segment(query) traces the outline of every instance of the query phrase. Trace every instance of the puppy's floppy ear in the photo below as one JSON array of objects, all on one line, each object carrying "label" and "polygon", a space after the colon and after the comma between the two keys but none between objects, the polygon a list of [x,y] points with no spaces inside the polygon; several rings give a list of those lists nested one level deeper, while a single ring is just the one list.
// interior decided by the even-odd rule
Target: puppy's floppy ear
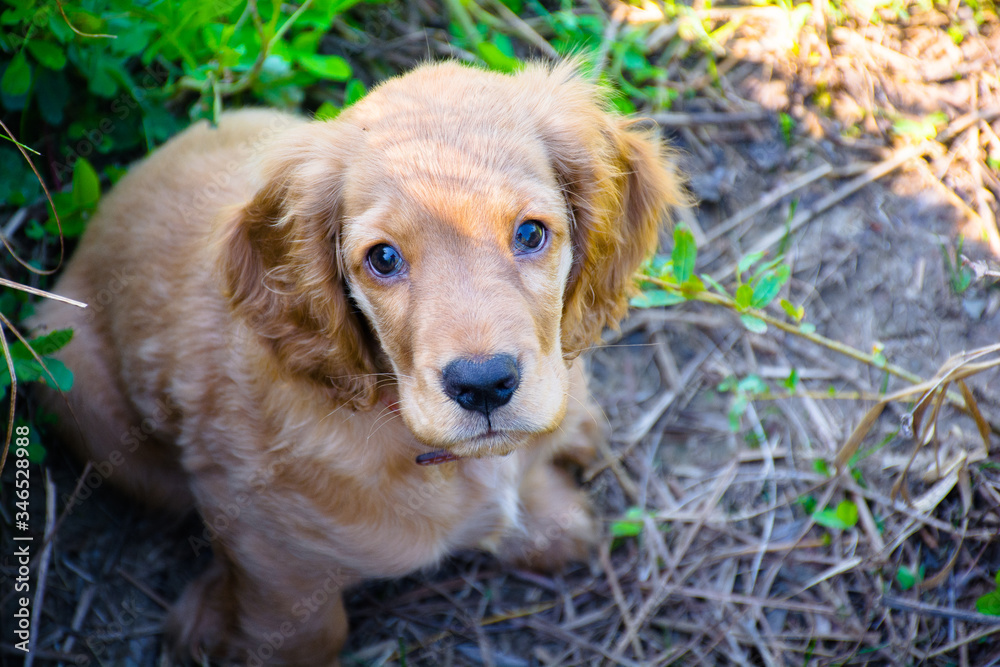
[{"label": "puppy's floppy ear", "polygon": [[543,138],[572,217],[573,264],[565,294],[562,329],[563,356],[571,359],[598,339],[606,326],[616,326],[627,310],[629,297],[634,290],[633,275],[644,259],[656,250],[660,226],[668,220],[668,209],[686,203],[681,180],[657,132],[638,129],[635,123],[607,112],[602,89],[582,80],[571,63],[550,71],[548,80],[556,85],[553,97],[556,101],[543,128]]},{"label": "puppy's floppy ear", "polygon": [[379,349],[360,313],[350,301],[338,251],[339,241],[344,141],[334,124],[309,123],[283,133],[263,152],[264,183],[248,203],[230,212],[223,222],[218,243],[222,283],[233,310],[271,349],[281,370],[311,380],[326,388],[333,400],[349,403],[358,408],[370,407],[377,400],[376,377]]}]

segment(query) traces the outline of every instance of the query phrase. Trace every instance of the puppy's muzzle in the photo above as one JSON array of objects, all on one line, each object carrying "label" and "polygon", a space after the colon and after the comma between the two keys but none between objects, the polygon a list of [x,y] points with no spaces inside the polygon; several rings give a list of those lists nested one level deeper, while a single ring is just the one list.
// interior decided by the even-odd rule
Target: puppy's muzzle
[{"label": "puppy's muzzle", "polygon": [[480,413],[488,419],[493,411],[508,403],[519,386],[520,374],[516,359],[510,354],[498,354],[485,358],[459,358],[448,363],[442,371],[444,393],[466,410]]}]

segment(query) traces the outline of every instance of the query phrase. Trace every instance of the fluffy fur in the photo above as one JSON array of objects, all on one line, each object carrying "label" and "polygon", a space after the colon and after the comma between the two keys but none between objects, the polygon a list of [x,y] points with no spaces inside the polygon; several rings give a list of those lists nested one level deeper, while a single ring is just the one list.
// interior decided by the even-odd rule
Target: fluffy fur
[{"label": "fluffy fur", "polygon": [[[168,625],[175,644],[190,656],[284,664],[334,664],[348,629],[339,591],[363,578],[397,576],[434,563],[454,548],[481,547],[533,568],[557,568],[568,559],[584,557],[597,534],[585,498],[556,461],[589,458],[600,431],[591,414],[577,355],[624,315],[633,272],[654,247],[665,210],[680,199],[677,180],[657,138],[606,112],[601,91],[566,66],[532,66],[510,77],[441,63],[386,82],[332,122],[311,122],[271,111],[249,110],[224,115],[216,128],[199,122],[132,169],[103,201],[55,291],[91,304],[87,311],[48,301],[39,310],[37,329],[74,328],[77,335],[61,355],[77,377],[68,396],[47,395],[71,443],[114,482],[153,506],[183,512],[196,506],[210,535],[215,562],[178,600]],[[516,358],[520,381],[509,402],[486,415],[463,407],[443,390],[442,370],[455,359],[482,360],[498,353]],[[366,257],[381,242],[397,247],[406,265],[400,276],[378,276]],[[532,219],[545,227],[545,245],[535,253],[516,253],[513,244],[517,226]],[[459,459],[434,466],[417,466],[415,456],[440,449]]]}]

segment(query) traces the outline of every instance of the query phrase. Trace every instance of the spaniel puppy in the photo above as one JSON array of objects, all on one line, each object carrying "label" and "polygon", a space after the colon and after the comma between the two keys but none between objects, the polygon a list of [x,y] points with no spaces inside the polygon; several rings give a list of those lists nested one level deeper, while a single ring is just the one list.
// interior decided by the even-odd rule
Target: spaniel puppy
[{"label": "spaniel puppy", "polygon": [[677,179],[658,138],[607,112],[601,89],[579,77],[572,65],[531,66],[509,77],[448,63],[428,65],[385,83],[333,121],[311,122],[272,111],[248,110],[225,115],[216,127],[199,122],[132,169],[102,202],[55,291],[91,304],[85,311],[51,301],[42,305],[34,325],[41,329],[72,327],[77,333],[61,354],[77,380],[68,396],[47,395],[68,439],[99,472],[153,506],[183,512],[196,506],[207,528],[190,543],[211,545],[215,563],[181,595],[167,627],[176,645],[189,655],[252,664],[334,665],[348,630],[340,591],[362,579],[402,575],[435,563],[456,548],[482,547],[518,564],[548,569],[585,556],[597,533],[584,496],[556,462],[588,459],[598,433],[576,356],[623,316],[634,271],[654,249],[666,209],[681,198]]}]

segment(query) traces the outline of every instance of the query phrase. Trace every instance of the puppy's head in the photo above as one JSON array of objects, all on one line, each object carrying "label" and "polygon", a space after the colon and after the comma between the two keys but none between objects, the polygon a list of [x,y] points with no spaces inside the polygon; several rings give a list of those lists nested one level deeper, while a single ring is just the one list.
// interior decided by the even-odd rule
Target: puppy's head
[{"label": "puppy's head", "polygon": [[628,122],[607,113],[601,91],[578,76],[572,66],[533,66],[511,77],[448,64],[426,66],[384,84],[332,122],[306,124],[284,136],[269,161],[268,182],[230,224],[223,254],[225,280],[235,309],[269,342],[280,365],[289,372],[309,377],[338,400],[366,409],[378,399],[381,378],[393,378],[403,419],[420,441],[462,457],[506,454],[531,435],[555,429],[566,410],[569,361],[624,315],[633,272],[654,247],[666,208],[680,201],[678,182],[656,137],[629,128]]}]

